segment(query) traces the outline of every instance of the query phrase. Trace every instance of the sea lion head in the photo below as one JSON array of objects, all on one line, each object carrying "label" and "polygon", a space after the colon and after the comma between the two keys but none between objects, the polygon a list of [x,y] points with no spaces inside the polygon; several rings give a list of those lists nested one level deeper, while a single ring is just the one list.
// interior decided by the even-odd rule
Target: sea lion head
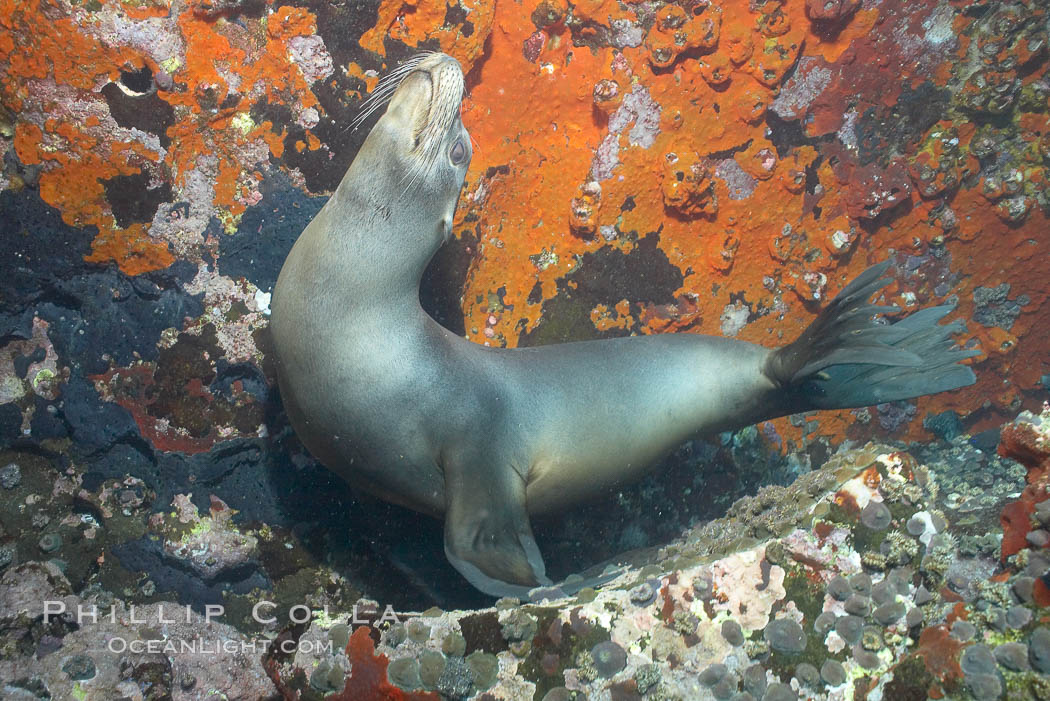
[{"label": "sea lion head", "polygon": [[445,237],[451,232],[452,217],[472,154],[470,138],[460,119],[460,108],[464,93],[464,77],[459,64],[453,57],[440,53],[423,53],[406,62],[383,80],[363,108],[364,117],[389,97],[386,111],[373,128],[361,150],[389,176],[383,179],[399,191],[400,198],[411,202],[411,207],[421,218],[441,220]]}]

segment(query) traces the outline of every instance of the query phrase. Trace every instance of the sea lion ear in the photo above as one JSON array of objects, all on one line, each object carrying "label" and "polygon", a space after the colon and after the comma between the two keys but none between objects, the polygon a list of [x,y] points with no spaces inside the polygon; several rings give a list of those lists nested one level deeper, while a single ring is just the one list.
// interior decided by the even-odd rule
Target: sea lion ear
[{"label": "sea lion ear", "polygon": [[477,589],[496,597],[510,596],[526,600],[531,588],[552,584],[545,574],[545,566],[532,532],[526,509],[524,484],[516,471],[504,465],[497,468],[479,470],[477,465],[450,467],[445,466],[446,513],[444,530],[445,550],[450,563]]}]

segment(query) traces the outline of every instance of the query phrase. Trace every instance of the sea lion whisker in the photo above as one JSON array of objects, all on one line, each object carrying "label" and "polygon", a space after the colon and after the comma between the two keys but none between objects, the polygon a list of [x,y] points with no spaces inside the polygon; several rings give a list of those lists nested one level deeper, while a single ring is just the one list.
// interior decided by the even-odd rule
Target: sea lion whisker
[{"label": "sea lion whisker", "polygon": [[373,114],[378,108],[386,103],[391,95],[380,95],[375,92],[367,98],[361,104],[358,112],[346,128],[346,130],[355,130]]},{"label": "sea lion whisker", "polygon": [[386,104],[406,77],[412,72],[418,68],[423,61],[434,53],[430,51],[421,51],[406,60],[382,77],[376,87],[359,105],[359,110],[348,126],[346,130],[356,130],[372,114],[381,106]]},{"label": "sea lion whisker", "polygon": [[404,187],[402,193],[404,195],[409,193],[418,182],[425,181],[433,169],[434,163],[433,159],[429,158],[421,158],[416,160],[414,165],[405,175],[402,180]]},{"label": "sea lion whisker", "polygon": [[358,113],[351,122],[349,128],[356,129],[372,114],[387,103],[394,93],[400,82],[400,80],[379,85],[361,104]]},{"label": "sea lion whisker", "polygon": [[420,159],[416,159],[413,164],[414,165],[401,175],[402,195],[409,193],[418,181],[422,179],[426,171],[426,163]]},{"label": "sea lion whisker", "polygon": [[402,186],[401,192],[402,196],[406,195],[410,191],[415,179],[413,170],[408,170],[400,178],[400,183]]}]

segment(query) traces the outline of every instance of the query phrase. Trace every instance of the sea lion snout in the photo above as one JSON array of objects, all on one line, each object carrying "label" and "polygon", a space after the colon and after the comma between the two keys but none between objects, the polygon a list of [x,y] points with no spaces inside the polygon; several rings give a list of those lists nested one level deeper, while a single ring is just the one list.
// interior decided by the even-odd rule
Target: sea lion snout
[{"label": "sea lion snout", "polygon": [[375,146],[372,160],[384,167],[392,167],[399,172],[400,191],[419,200],[423,190],[427,193],[422,199],[442,206],[428,212],[427,217],[435,216],[442,223],[441,238],[447,238],[452,213],[472,154],[469,137],[459,116],[465,87],[464,76],[458,62],[450,56],[439,53],[428,53],[416,57],[400,67],[380,84],[363,107],[363,115],[374,111],[382,100],[389,99],[388,107],[361,150],[369,153],[369,145]]}]

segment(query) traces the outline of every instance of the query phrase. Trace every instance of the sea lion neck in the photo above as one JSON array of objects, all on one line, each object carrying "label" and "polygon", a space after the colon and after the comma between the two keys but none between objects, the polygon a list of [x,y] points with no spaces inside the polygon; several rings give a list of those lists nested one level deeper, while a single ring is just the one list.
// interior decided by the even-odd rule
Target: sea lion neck
[{"label": "sea lion neck", "polygon": [[[330,224],[316,228],[328,238],[329,259],[325,263],[348,295],[364,304],[404,305],[408,300],[417,301],[419,282],[429,262],[450,234],[452,219],[470,156],[470,142],[458,115],[463,93],[463,77],[458,62],[442,54],[430,54],[415,63],[413,69],[402,75],[384,113],[369,134],[323,213]],[[342,222],[354,222],[354,226],[338,226]]]}]

